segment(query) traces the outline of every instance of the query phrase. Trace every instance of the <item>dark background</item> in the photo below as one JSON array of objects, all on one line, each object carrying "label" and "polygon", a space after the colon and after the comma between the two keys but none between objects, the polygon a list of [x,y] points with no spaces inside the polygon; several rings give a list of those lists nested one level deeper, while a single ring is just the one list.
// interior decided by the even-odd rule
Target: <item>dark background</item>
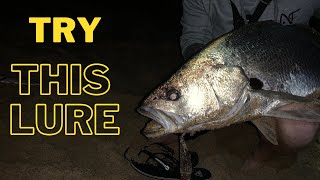
[{"label": "dark background", "polygon": [[[69,17],[73,18],[80,17],[87,17],[88,20],[94,17],[102,17],[102,20],[95,32],[97,37],[106,37],[109,39],[120,40],[160,40],[172,38],[177,38],[180,32],[181,0],[167,0],[163,1],[136,1],[106,2],[96,3],[92,4],[86,3],[85,4],[65,3],[60,6],[54,4],[49,6],[33,6],[25,7],[21,6],[13,7],[9,12],[11,13],[1,13],[8,16],[2,19],[11,25],[22,26],[27,26],[28,22],[28,17]],[[75,30],[80,36],[82,32],[80,27]],[[95,42],[99,42],[99,38],[95,40]]]},{"label": "dark background", "polygon": [[[182,9],[181,0],[165,0],[163,1],[138,1],[104,2],[89,4],[91,3],[70,3],[66,2],[62,4],[54,3],[49,5],[43,6],[39,4],[35,6],[25,6],[17,4],[17,6],[9,6],[10,10],[6,13],[2,11],[2,24],[8,26],[14,26],[19,29],[23,26],[29,30],[34,28],[34,25],[28,23],[28,17],[68,17],[76,19],[76,17],[84,17],[91,21],[93,17],[102,17],[102,18],[95,32],[95,43],[108,39],[116,40],[135,41],[140,40],[149,41],[178,40],[181,31],[180,20],[182,13]],[[83,32],[80,25],[76,24],[80,26],[75,28],[75,37],[80,37],[78,43],[83,36]],[[45,25],[48,35],[50,30],[51,25]],[[20,33],[25,34],[26,32]]]},{"label": "dark background", "polygon": [[[139,179],[148,179],[135,171],[123,157],[124,150],[129,146],[140,144],[145,145],[146,138],[141,135],[140,131],[149,119],[137,113],[136,108],[146,95],[169,77],[183,63],[180,52],[179,41],[180,34],[181,2],[172,0],[164,1],[123,1],[115,3],[108,1],[93,2],[89,1],[82,3],[78,1],[69,2],[43,1],[37,3],[12,1],[10,5],[2,5],[0,36],[0,75],[6,77],[17,80],[17,73],[10,72],[10,65],[14,63],[50,63],[54,69],[56,63],[80,63],[84,66],[93,63],[102,63],[109,67],[107,74],[111,84],[110,90],[105,96],[97,97],[84,95],[80,96],[40,96],[37,92],[38,88],[34,85],[30,96],[19,96],[17,84],[0,83],[0,147],[0,174],[3,179],[11,178],[18,179]],[[120,103],[120,112],[115,115],[115,126],[121,127],[121,135],[116,137],[96,136],[82,136],[78,130],[77,136],[66,136],[63,132],[50,138],[37,133],[33,136],[10,136],[9,131],[9,111],[10,103],[20,102],[24,109],[22,113],[26,123],[34,126],[34,107],[36,103],[43,102],[48,104],[57,103],[84,103],[92,106],[96,103]],[[84,43],[84,33],[79,23],[76,21],[76,28],[73,33],[76,43],[52,43],[52,24],[45,24],[45,43],[35,43],[35,24],[29,24],[29,17],[69,17],[76,20],[76,17],[86,17],[90,23],[94,17],[102,17],[94,32],[94,43]],[[62,36],[62,41],[66,40]]]},{"label": "dark background", "polygon": [[[177,70],[183,62],[180,50],[179,41],[182,28],[180,22],[182,14],[182,4],[181,0],[167,0],[163,1],[124,1],[114,2],[106,1],[78,3],[80,2],[48,2],[36,3],[25,5],[15,2],[17,4],[3,7],[9,11],[1,12],[2,20],[2,24],[0,40],[3,47],[0,52],[5,57],[1,67],[2,71],[0,74],[6,74],[10,76],[14,76],[10,71],[10,64],[20,62],[43,63],[43,62],[58,63],[76,63],[89,64],[95,62],[103,63],[110,68],[110,79],[113,86],[113,90],[128,92],[141,95],[147,93]],[[52,24],[45,24],[45,43],[35,43],[35,24],[29,24],[29,17],[69,17],[74,19],[76,23],[76,27],[73,32],[76,43],[66,43],[62,35],[62,43],[52,43]],[[84,32],[77,20],[76,17],[86,17],[89,23],[96,17],[102,17],[94,32],[94,43],[84,43]],[[59,51],[60,55],[56,55],[58,52],[48,52],[48,49],[52,50]],[[41,55],[49,57],[38,59],[41,58],[33,58]],[[52,58],[48,54],[54,54]]]}]

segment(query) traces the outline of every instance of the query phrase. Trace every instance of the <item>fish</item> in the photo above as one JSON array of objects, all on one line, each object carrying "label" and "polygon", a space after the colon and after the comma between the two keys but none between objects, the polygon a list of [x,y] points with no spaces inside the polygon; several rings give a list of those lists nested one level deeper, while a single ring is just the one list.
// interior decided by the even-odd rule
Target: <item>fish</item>
[{"label": "fish", "polygon": [[290,121],[320,123],[320,35],[315,31],[302,25],[285,25],[272,21],[264,21],[246,25],[223,35],[209,43],[206,47],[193,56],[168,78],[143,99],[141,104],[137,108],[137,113],[152,119],[143,130],[143,134],[150,139],[170,134],[187,133],[192,134],[199,131],[223,128],[233,124],[241,123],[250,121],[273,145],[279,145],[279,130],[277,126],[277,119],[290,119]]}]

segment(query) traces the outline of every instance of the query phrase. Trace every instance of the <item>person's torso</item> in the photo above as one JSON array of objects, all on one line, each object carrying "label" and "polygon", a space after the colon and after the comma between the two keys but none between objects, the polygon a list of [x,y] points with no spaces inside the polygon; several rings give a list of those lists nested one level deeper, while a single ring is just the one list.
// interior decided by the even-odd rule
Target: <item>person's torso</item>
[{"label": "person's torso", "polygon": [[[320,8],[319,3],[315,2],[320,0],[272,0],[266,8],[259,19],[259,21],[269,20],[273,20],[280,23],[285,25],[294,24],[308,24],[310,18],[313,14],[316,9]],[[204,6],[209,17],[213,28],[212,35],[214,39],[234,29],[233,22],[233,14],[230,1],[228,0],[203,0]],[[232,0],[236,7],[239,13],[246,22],[246,15],[252,15],[260,0]]]}]

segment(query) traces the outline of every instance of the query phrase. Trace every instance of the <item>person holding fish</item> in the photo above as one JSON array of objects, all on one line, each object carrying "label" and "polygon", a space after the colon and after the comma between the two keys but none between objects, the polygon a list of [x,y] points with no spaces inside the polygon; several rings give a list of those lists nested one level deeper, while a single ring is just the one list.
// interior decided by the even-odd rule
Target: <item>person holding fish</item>
[{"label": "person holding fish", "polygon": [[[171,143],[178,138],[176,134],[190,135],[226,127],[233,124],[247,122],[257,128],[260,139],[259,145],[251,157],[244,164],[243,169],[247,170],[257,168],[272,157],[273,152],[277,149],[295,151],[308,145],[313,141],[319,128],[320,114],[320,35],[314,31],[319,28],[319,17],[316,12],[320,9],[320,0],[314,0],[230,0],[183,0],[182,32],[180,43],[183,57],[187,62],[165,82],[158,87],[145,99],[137,110],[141,114],[151,119],[146,125],[142,132],[146,137],[164,143]],[[152,177],[157,177],[165,174],[161,167],[168,167],[168,162],[157,159],[160,168],[146,168],[146,164],[136,164],[132,160],[132,165],[141,172]],[[201,173],[194,173],[194,157],[190,157],[192,164],[182,157],[182,167],[189,170],[188,174],[194,177],[198,174],[207,174],[202,179],[206,179],[212,175],[204,169],[198,169]],[[158,154],[148,150],[146,153],[153,157]],[[305,26],[312,25],[314,29]],[[180,137],[180,143],[185,146]]]},{"label": "person holding fish", "polygon": [[[283,25],[290,25],[294,24],[307,25],[311,23],[310,19],[314,19],[319,18],[320,1],[314,0],[309,1],[297,0],[292,1],[286,0],[266,0],[262,1],[254,0],[234,0],[230,1],[220,0],[213,1],[207,0],[183,0],[183,15],[181,19],[181,23],[183,27],[180,42],[183,58],[187,60],[217,38],[225,34],[241,27],[245,25],[259,21],[271,20],[279,23]],[[314,134],[318,128],[318,123],[293,122],[289,120],[282,120],[277,123],[280,133],[288,142],[285,142],[291,146],[303,146],[313,139]],[[274,147],[261,134],[261,145],[256,152],[253,159],[260,161],[268,158],[271,151]],[[165,136],[161,141],[166,143],[173,139],[172,136]],[[303,131],[305,133],[294,133],[299,130]],[[294,140],[294,142],[289,142]]]},{"label": "person holding fish", "polygon": [[[186,61],[196,54],[214,40],[223,35],[239,28],[245,25],[259,21],[265,21],[270,20],[285,25],[299,24],[300,25],[309,25],[319,31],[320,23],[320,0],[260,0],[217,0],[213,1],[207,0],[183,0],[183,15],[181,19],[181,23],[183,28],[180,43],[183,57]],[[315,134],[318,129],[318,123],[301,121],[295,121],[283,119],[276,119],[273,126],[277,126],[277,134],[282,140],[281,145],[286,144],[289,149],[303,147],[309,143],[313,139]],[[244,169],[250,169],[262,164],[259,163],[270,158],[272,153],[275,148],[272,144],[276,144],[274,142],[270,143],[270,137],[265,138],[262,131],[260,135],[261,143],[254,155],[244,164]],[[293,106],[285,108],[301,110],[304,107]],[[258,125],[260,132],[262,128]]]}]

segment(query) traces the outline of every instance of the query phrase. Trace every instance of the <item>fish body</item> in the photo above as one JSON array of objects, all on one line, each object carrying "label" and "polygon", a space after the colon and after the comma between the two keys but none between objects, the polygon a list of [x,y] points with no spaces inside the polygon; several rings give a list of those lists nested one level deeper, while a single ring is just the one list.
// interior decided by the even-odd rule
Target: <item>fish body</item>
[{"label": "fish body", "polygon": [[282,92],[300,96],[305,96],[311,94],[316,88],[320,87],[319,71],[320,59],[320,37],[314,32],[298,25],[284,26],[270,21],[254,24],[228,34],[224,36],[205,50],[203,55],[213,59],[219,59],[220,62],[228,66],[238,66],[243,68],[247,77],[259,79],[263,84],[263,89]]},{"label": "fish body", "polygon": [[138,109],[138,113],[153,119],[144,130],[144,134],[148,137],[156,137],[172,133],[191,133],[197,131],[221,128],[246,121],[252,121],[267,139],[274,144],[278,144],[278,134],[274,118],[283,118],[295,121],[320,122],[320,105],[319,101],[320,93],[320,36],[311,30],[297,25],[285,26],[271,21],[267,21],[248,25],[224,35],[210,43],[207,47],[194,56],[165,82],[158,87],[146,98]]}]

